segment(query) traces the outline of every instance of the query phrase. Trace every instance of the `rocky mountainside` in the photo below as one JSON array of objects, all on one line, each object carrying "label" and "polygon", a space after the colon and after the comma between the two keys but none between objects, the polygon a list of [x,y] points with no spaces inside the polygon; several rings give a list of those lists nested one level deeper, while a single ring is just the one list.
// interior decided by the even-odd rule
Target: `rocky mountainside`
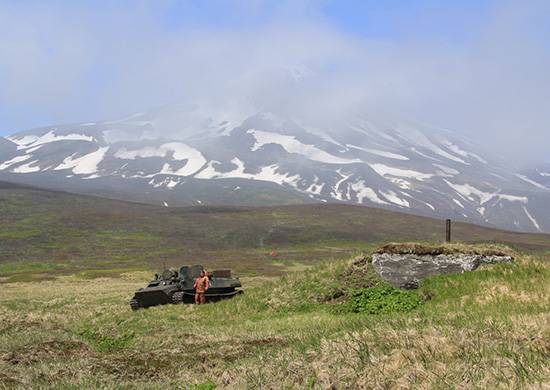
[{"label": "rocky mountainside", "polygon": [[471,142],[448,131],[419,122],[352,116],[335,124],[311,124],[265,112],[237,115],[224,112],[209,112],[197,106],[165,108],[137,114],[119,120],[71,124],[39,128],[15,134],[0,140],[0,179],[68,191],[163,205],[168,207],[195,205],[268,205],[313,202],[342,202],[374,206],[430,216],[445,217],[514,230],[550,232],[550,209],[546,206],[550,200],[550,171],[523,173],[512,172],[504,163],[488,156]]}]

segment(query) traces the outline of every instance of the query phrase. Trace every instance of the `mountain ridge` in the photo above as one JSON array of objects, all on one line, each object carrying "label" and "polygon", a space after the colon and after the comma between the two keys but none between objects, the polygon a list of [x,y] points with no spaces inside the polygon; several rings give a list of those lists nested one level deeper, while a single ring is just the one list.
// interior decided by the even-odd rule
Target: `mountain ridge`
[{"label": "mountain ridge", "polygon": [[[193,107],[178,115],[176,121],[162,115],[178,113],[179,108],[170,110],[156,110],[135,114],[119,120],[42,127],[14,134],[0,141],[0,179],[71,191],[168,206],[211,205],[267,205],[328,202],[360,204],[428,216],[443,217],[513,230],[536,232],[550,231],[550,213],[544,206],[550,199],[550,187],[532,176],[510,170],[503,162],[490,157],[472,142],[447,130],[413,121],[352,116],[336,124],[310,126],[299,120],[278,116],[269,112],[259,112],[242,119],[238,115],[218,116]],[[172,128],[188,118],[196,132],[176,138],[173,131],[164,134],[158,127]]]}]

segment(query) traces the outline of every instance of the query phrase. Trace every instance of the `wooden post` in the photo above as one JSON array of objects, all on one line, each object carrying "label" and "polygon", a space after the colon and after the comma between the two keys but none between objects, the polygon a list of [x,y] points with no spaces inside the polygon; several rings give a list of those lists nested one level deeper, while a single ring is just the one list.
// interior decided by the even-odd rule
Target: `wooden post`
[{"label": "wooden post", "polygon": [[446,222],[446,232],[445,241],[446,243],[450,243],[451,241],[451,219],[447,219]]}]

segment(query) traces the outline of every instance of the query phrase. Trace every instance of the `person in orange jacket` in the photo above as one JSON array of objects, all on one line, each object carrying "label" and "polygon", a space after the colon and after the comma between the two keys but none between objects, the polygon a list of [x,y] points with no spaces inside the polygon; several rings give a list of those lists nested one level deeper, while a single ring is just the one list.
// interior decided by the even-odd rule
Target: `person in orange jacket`
[{"label": "person in orange jacket", "polygon": [[194,285],[195,291],[195,303],[198,304],[202,304],[206,303],[206,301],[205,294],[209,287],[209,279],[207,274],[205,271],[201,271],[200,275],[196,280]]}]

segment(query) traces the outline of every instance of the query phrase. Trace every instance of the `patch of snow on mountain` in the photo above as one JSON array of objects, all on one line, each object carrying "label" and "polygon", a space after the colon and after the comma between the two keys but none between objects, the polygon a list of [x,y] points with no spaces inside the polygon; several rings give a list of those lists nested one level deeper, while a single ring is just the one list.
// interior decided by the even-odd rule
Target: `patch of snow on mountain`
[{"label": "patch of snow on mountain", "polygon": [[138,171],[136,174],[128,176],[124,173],[121,176],[124,178],[142,178],[140,179],[147,178],[151,178],[157,175],[158,174],[146,174],[142,171]]},{"label": "patch of snow on mountain", "polygon": [[327,142],[331,143],[344,149],[347,150],[348,148],[338,141],[336,140],[324,131],[320,129],[313,127],[307,125],[298,119],[293,118],[293,122],[297,124],[307,132],[320,138]]},{"label": "patch of snow on mountain", "polygon": [[73,158],[75,154],[68,157],[63,160],[62,164],[61,164],[53,169],[57,170],[72,169],[73,174],[92,174],[97,172],[98,166],[103,159],[109,147],[101,147],[94,152],[88,154],[78,158]]},{"label": "patch of snow on mountain", "polygon": [[362,204],[365,198],[369,200],[374,203],[381,204],[389,204],[381,199],[375,191],[371,188],[367,186],[364,180],[360,180],[351,184],[351,188],[356,194],[358,203]]},{"label": "patch of snow on mountain", "polygon": [[449,141],[445,141],[444,144],[446,147],[454,153],[461,156],[466,158],[471,157],[476,159],[482,163],[487,164],[487,161],[482,158],[474,153],[470,152],[467,152],[463,150],[457,145]]},{"label": "patch of snow on mountain", "polygon": [[165,187],[171,190],[179,184],[180,184],[180,180],[177,180],[171,177],[168,177],[163,180],[159,181],[157,181],[153,178],[149,183],[151,185],[155,188]]},{"label": "patch of snow on mountain", "polygon": [[[129,150],[125,148],[121,148],[115,152],[114,157],[122,159],[150,158],[153,157],[165,157],[171,152],[174,160],[188,160],[184,172],[192,171],[191,173],[195,172],[203,166],[206,162],[206,160],[202,154],[197,150],[183,143],[177,142],[170,142],[157,147],[146,147],[135,150]],[[178,171],[180,175],[184,175],[183,173]]]},{"label": "patch of snow on mountain", "polygon": [[49,132],[38,137],[36,136],[27,136],[20,139],[16,141],[12,140],[14,142],[18,144],[18,149],[31,148],[52,142],[68,140],[81,140],[91,142],[93,142],[95,139],[91,136],[81,134],[73,133],[65,135],[59,135],[55,134],[54,130],[50,130]]},{"label": "patch of snow on mountain", "polygon": [[314,195],[321,195],[321,193],[325,185],[325,183],[321,183],[323,184],[311,184],[305,191]]},{"label": "patch of snow on mountain", "polygon": [[342,173],[340,169],[336,171],[340,176],[341,178],[336,182],[331,193],[331,197],[332,197],[338,200],[344,200],[343,195],[344,197],[344,192],[340,192],[339,189],[340,185],[350,177],[352,176],[352,174],[348,174],[348,175]]},{"label": "patch of snow on mountain", "polygon": [[423,153],[416,148],[415,147],[411,147],[410,150],[415,153],[421,156],[422,157],[432,160],[436,161],[440,161],[440,159],[432,156],[426,155],[428,154]]},{"label": "patch of snow on mountain", "polygon": [[341,158],[330,154],[312,145],[307,145],[300,142],[293,136],[284,135],[276,133],[251,129],[246,132],[253,135],[256,141],[251,150],[256,151],[266,144],[277,144],[281,146],[289,153],[294,153],[302,155],[311,160],[332,164],[346,164],[359,163],[362,161],[358,159],[351,159]]},{"label": "patch of snow on mountain", "polygon": [[390,178],[385,178],[402,189],[411,189],[411,182],[401,178],[389,177]]},{"label": "patch of snow on mountain", "polygon": [[520,174],[516,174],[515,176],[528,183],[538,188],[543,190],[548,191],[550,190],[549,188],[533,180],[532,180],[525,176]]},{"label": "patch of snow on mountain", "polygon": [[221,165],[221,162],[214,160],[209,162],[205,168],[195,175],[193,177],[200,179],[211,179],[234,178],[239,178],[252,179],[256,176],[254,174],[246,173],[244,172],[245,168],[244,162],[236,157],[231,160],[232,164],[236,166],[236,169],[228,172],[220,172],[216,170],[215,165]]},{"label": "patch of snow on mountain", "polygon": [[10,160],[6,161],[0,165],[0,170],[4,170],[15,164],[25,161],[31,158],[33,156],[25,154],[27,155],[24,155],[15,157]]},{"label": "patch of snow on mountain", "polygon": [[36,146],[29,149],[25,149],[25,153],[30,154],[43,147],[46,144],[43,144]]},{"label": "patch of snow on mountain", "polygon": [[180,176],[189,176],[197,172],[205,165],[207,161],[199,151],[185,144],[177,142],[163,144],[156,151],[150,150],[128,151],[123,151],[121,155],[130,158],[134,155],[134,158],[141,154],[150,157],[153,155],[160,155],[164,156],[168,153],[172,151],[174,160],[187,160],[185,164],[181,169],[173,170],[170,163],[165,163],[160,173],[161,174],[168,174]]},{"label": "patch of snow on mountain", "polygon": [[257,180],[261,180],[276,183],[281,185],[286,184],[296,188],[298,183],[301,178],[298,174],[294,175],[290,175],[289,173],[281,173],[277,171],[281,168],[276,164],[265,167],[263,167],[259,173],[253,177]]},{"label": "patch of snow on mountain", "polygon": [[435,211],[435,207],[431,204],[427,202],[421,202],[423,203],[429,208],[433,211]]},{"label": "patch of snow on mountain", "polygon": [[202,167],[206,162],[206,160],[202,154],[197,150],[183,143],[175,142],[171,142],[173,143],[168,143],[161,146],[170,150],[174,151],[173,158],[177,160],[182,160],[186,159],[195,164],[199,165],[198,168]]},{"label": "patch of snow on mountain", "polygon": [[153,186],[154,188],[158,188],[163,186],[164,184],[165,186],[165,181],[156,182],[155,179],[151,179],[153,180],[149,181],[149,184]]},{"label": "patch of snow on mountain", "polygon": [[421,146],[444,158],[467,165],[470,164],[454,155],[449,153],[442,149],[427,138],[427,136],[414,127],[407,124],[399,124],[396,128],[399,132],[403,138],[416,145]]},{"label": "patch of snow on mountain", "polygon": [[145,147],[140,149],[134,150],[129,150],[125,148],[121,148],[114,153],[114,157],[121,159],[130,159],[132,160],[138,158],[165,157],[170,150],[160,147],[159,148],[153,147]]},{"label": "patch of snow on mountain", "polygon": [[414,179],[421,181],[428,179],[434,176],[433,174],[422,173],[417,171],[412,170],[408,170],[391,167],[383,164],[369,164],[372,169],[381,176],[385,176],[387,175],[400,177],[404,177]]},{"label": "patch of snow on mountain", "polygon": [[444,174],[452,176],[457,175],[460,173],[459,171],[449,167],[442,165],[438,164],[433,164],[433,166],[440,169]]},{"label": "patch of snow on mountain", "polygon": [[482,191],[468,184],[460,185],[454,184],[446,180],[444,181],[460,195],[465,199],[475,202],[475,199],[471,196],[473,195],[477,196],[480,204],[483,204],[493,198],[494,194]]},{"label": "patch of snow on mountain", "polygon": [[399,198],[397,194],[393,191],[390,190],[386,192],[384,191],[380,191],[383,196],[389,201],[392,203],[396,204],[403,207],[410,207],[410,206],[409,202],[405,199],[403,199]]},{"label": "patch of snow on mountain", "polygon": [[101,177],[97,174],[90,174],[92,175],[82,177],[82,179],[86,180],[95,179]]},{"label": "patch of snow on mountain", "polygon": [[179,184],[179,180],[175,180],[171,179],[166,185],[167,188],[172,189]]},{"label": "patch of snow on mountain", "polygon": [[313,195],[321,195],[321,193],[325,185],[325,183],[323,183],[319,184],[319,178],[316,176],[315,175],[314,181],[305,191]]},{"label": "patch of snow on mountain", "polygon": [[196,179],[221,179],[234,178],[251,179],[272,182],[281,185],[286,184],[296,188],[298,183],[301,178],[299,175],[291,175],[287,173],[279,173],[280,167],[276,164],[264,167],[262,167],[258,173],[254,174],[244,172],[245,169],[244,162],[235,157],[231,161],[237,168],[228,172],[220,172],[215,169],[215,165],[220,165],[220,161],[210,161],[205,168],[194,176]]},{"label": "patch of snow on mountain", "polygon": [[528,203],[528,197],[517,196],[504,194],[495,194],[496,197],[500,200],[506,200],[510,202],[518,202],[526,204]]},{"label": "patch of snow on mountain", "polygon": [[475,202],[474,196],[478,198],[480,206],[484,204],[496,197],[499,200],[506,200],[512,202],[528,203],[528,198],[526,197],[517,196],[498,193],[493,193],[482,191],[468,184],[464,184],[462,185],[450,183],[449,181],[445,180],[445,182],[462,196],[466,199]]},{"label": "patch of snow on mountain", "polygon": [[388,141],[395,142],[395,138],[388,134],[384,131],[379,129],[377,126],[370,122],[359,118],[360,125],[356,125],[350,126],[351,129],[369,136],[374,136],[374,138],[380,137]]},{"label": "patch of snow on mountain", "polygon": [[243,161],[236,157],[231,160],[231,163],[237,166],[237,168],[231,172],[230,172],[233,176],[234,177],[250,177],[250,175],[245,174],[245,166]]},{"label": "patch of snow on mountain", "polygon": [[538,231],[542,231],[542,229],[540,227],[540,226],[536,220],[529,212],[525,206],[523,206],[523,209],[529,219],[533,224]]},{"label": "patch of snow on mountain", "polygon": [[217,110],[215,113],[211,113],[210,116],[213,120],[213,125],[218,126],[221,131],[221,135],[229,136],[235,128],[239,127],[253,112],[249,109],[245,109],[243,106],[238,109],[224,109],[221,111]]},{"label": "patch of snow on mountain", "polygon": [[39,138],[35,135],[26,135],[28,136],[20,137],[14,136],[6,137],[6,138],[19,146],[18,149],[20,149],[20,147],[24,147],[29,144],[34,142]]},{"label": "patch of snow on mountain", "polygon": [[25,164],[17,167],[12,170],[15,173],[30,173],[39,172],[40,170],[40,166],[38,165],[33,165],[39,163],[38,159]]},{"label": "patch of snow on mountain", "polygon": [[405,156],[398,154],[390,152],[372,149],[360,147],[354,145],[346,144],[347,147],[355,149],[360,150],[376,155],[392,159],[401,160],[409,160],[409,158]]},{"label": "patch of snow on mountain", "polygon": [[453,198],[453,200],[452,198],[453,202],[462,208],[465,208],[463,204],[459,201],[458,200]]},{"label": "patch of snow on mountain", "polygon": [[217,178],[221,175],[223,175],[223,173],[216,171],[214,165],[218,165],[222,163],[216,160],[213,160],[209,162],[208,163],[204,169],[194,175],[195,178],[200,179],[210,179]]}]

